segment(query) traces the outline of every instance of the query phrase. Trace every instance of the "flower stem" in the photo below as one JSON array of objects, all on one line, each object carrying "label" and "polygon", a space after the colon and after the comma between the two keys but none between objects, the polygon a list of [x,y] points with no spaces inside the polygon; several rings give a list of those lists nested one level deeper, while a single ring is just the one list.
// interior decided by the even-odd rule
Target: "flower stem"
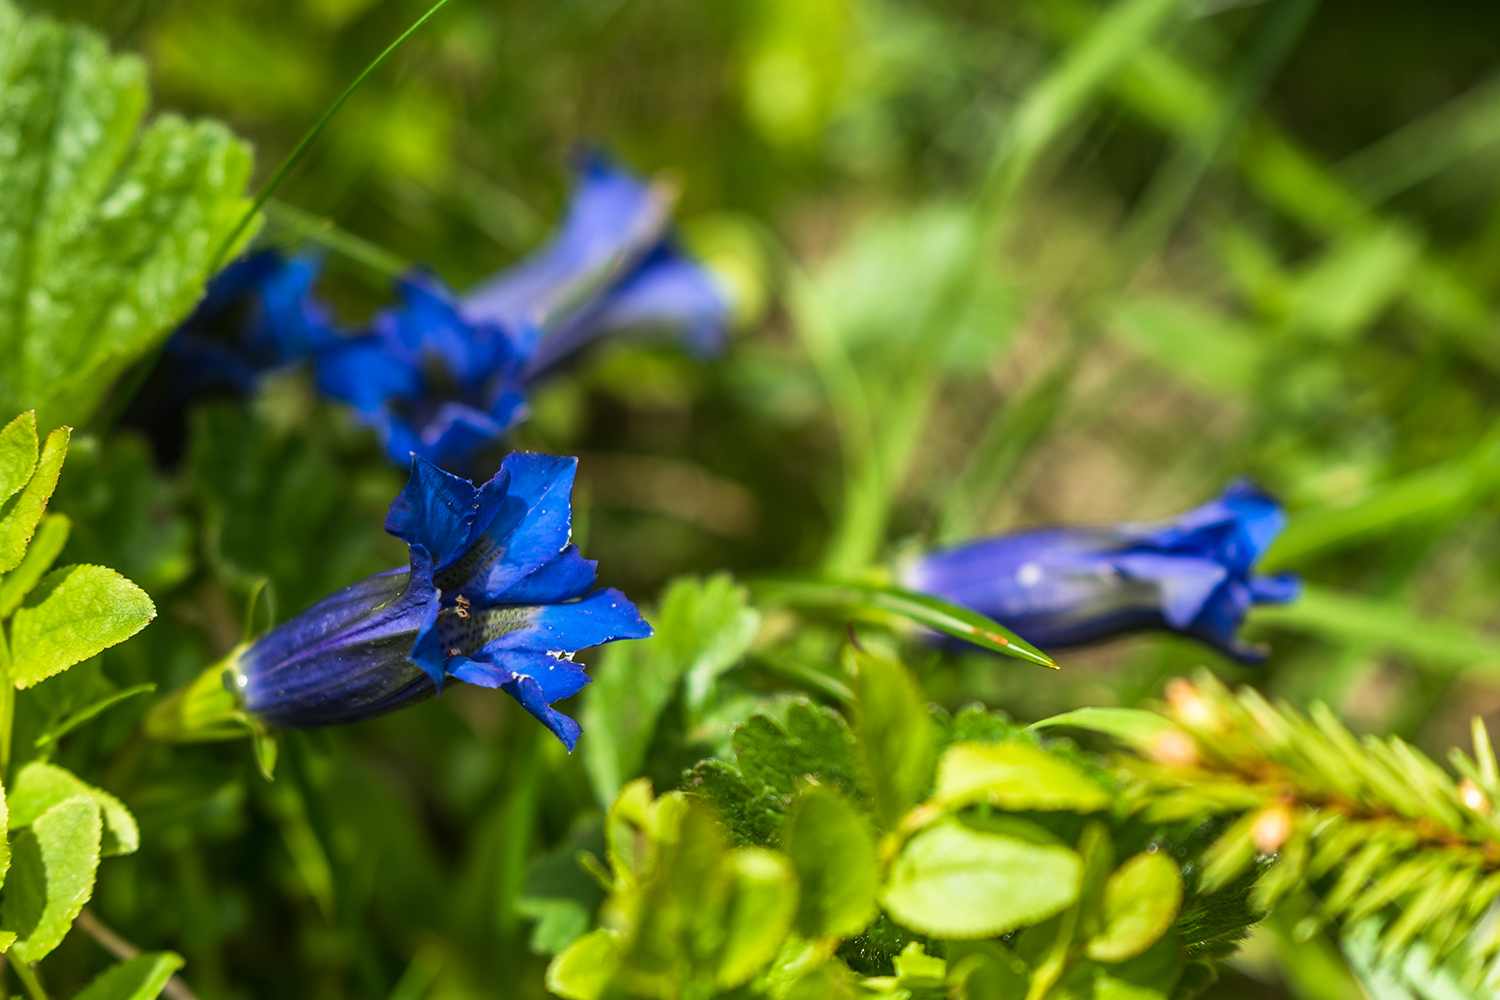
[{"label": "flower stem", "polygon": [[377,68],[419,28],[450,1],[438,0],[435,4],[384,50],[363,70],[304,136],[257,195],[253,203],[221,245],[208,270],[210,274],[219,268],[235,243],[291,169],[299,162],[327,124],[351,96]]}]

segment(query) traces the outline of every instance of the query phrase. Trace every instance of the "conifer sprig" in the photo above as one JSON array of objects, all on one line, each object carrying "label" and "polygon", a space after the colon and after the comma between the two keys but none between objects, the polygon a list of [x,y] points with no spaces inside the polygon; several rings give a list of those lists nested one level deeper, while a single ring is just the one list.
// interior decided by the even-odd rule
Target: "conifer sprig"
[{"label": "conifer sprig", "polygon": [[1458,781],[1420,751],[1398,738],[1355,737],[1320,703],[1305,715],[1285,703],[1272,704],[1250,688],[1232,692],[1204,670],[1193,679],[1172,681],[1155,725],[1114,712],[1095,723],[1074,716],[1075,723],[1110,733],[1133,745],[1140,755],[1119,758],[1127,782],[1125,805],[1150,823],[1168,823],[1206,815],[1235,818],[1201,858],[1196,891],[1206,894],[1229,884],[1259,862],[1265,866],[1251,895],[1256,909],[1267,911],[1295,890],[1311,888],[1320,905],[1295,928],[1304,940],[1329,923],[1349,927],[1375,917],[1384,923],[1379,952],[1386,961],[1418,937],[1475,981],[1489,980],[1500,966],[1500,920],[1494,919],[1500,888],[1500,829],[1493,806],[1499,787],[1495,754],[1481,720],[1474,719],[1474,758],[1454,749],[1450,755]]}]

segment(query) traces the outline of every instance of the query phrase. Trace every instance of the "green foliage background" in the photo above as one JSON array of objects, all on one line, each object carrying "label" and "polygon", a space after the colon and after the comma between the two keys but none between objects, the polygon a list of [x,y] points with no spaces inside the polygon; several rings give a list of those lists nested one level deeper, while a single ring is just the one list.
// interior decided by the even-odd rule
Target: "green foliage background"
[{"label": "green foliage background", "polygon": [[[723,577],[690,595],[681,574],[819,568],[858,573],[917,545],[1028,524],[1165,516],[1207,498],[1231,475],[1249,474],[1287,500],[1293,518],[1269,562],[1304,573],[1310,588],[1300,604],[1253,614],[1250,634],[1276,647],[1268,666],[1250,673],[1175,638],[1138,638],[1064,656],[1060,673],[986,656],[940,654],[875,612],[856,625],[876,647],[905,654],[929,699],[951,712],[976,699],[1026,722],[1085,706],[1135,706],[1196,665],[1299,704],[1323,700],[1356,731],[1399,735],[1437,756],[1469,741],[1468,716],[1500,710],[1496,403],[1500,395],[1499,9],[1477,1],[1429,7],[1390,0],[896,2],[892,0],[566,0],[548,5],[455,0],[357,93],[270,204],[260,240],[333,246],[325,290],[351,322],[387,301],[391,271],[421,261],[461,288],[515,259],[544,236],[566,198],[565,156],[579,142],[600,142],[638,169],[676,177],[685,239],[734,283],[742,315],[731,352],[705,367],[666,350],[608,349],[543,391],[515,445],[581,455],[577,537],[608,582],[653,608],[664,640],[604,650],[581,707],[585,741],[571,758],[506,700],[462,686],[396,717],[284,739],[276,783],[261,781],[245,744],[162,747],[139,735],[149,698],[127,700],[56,744],[55,759],[124,800],[140,822],[140,851],[104,862],[93,905],[100,919],[142,947],[179,951],[201,997],[540,997],[548,955],[589,926],[604,891],[569,861],[580,849],[604,856],[599,823],[615,791],[638,774],[666,793],[706,756],[735,761],[731,732],[755,710],[804,696],[847,712],[843,619],[743,604]],[[117,689],[182,686],[243,637],[249,595],[270,580],[257,614],[283,619],[329,591],[403,558],[379,523],[402,478],[347,418],[286,377],[247,402],[201,407],[170,469],[86,399],[40,424],[78,427],[52,507],[73,524],[59,562],[111,566],[149,592],[160,616],[136,638],[19,697],[17,747],[36,745],[25,717],[57,719]],[[116,50],[142,52],[155,110],[218,118],[251,144],[262,180],[347,83],[425,7],[405,0],[61,0],[27,7],[98,27]],[[1258,930],[1214,996],[1357,996],[1333,936],[1297,941],[1297,896]],[[72,934],[43,967],[55,996],[72,996],[107,960],[86,935]],[[892,821],[928,792],[920,774],[909,800],[874,812]]]}]

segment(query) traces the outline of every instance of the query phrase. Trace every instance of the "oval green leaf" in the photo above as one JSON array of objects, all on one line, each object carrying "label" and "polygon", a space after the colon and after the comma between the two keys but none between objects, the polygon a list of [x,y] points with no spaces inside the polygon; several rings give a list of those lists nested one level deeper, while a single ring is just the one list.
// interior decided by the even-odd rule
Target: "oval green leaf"
[{"label": "oval green leaf", "polygon": [[882,902],[889,914],[901,924],[919,932],[946,939],[974,939],[994,936],[1037,923],[1063,910],[1078,899],[1082,870],[1081,858],[1069,848],[1036,844],[1006,836],[976,832],[949,818],[925,829],[906,844],[893,869]]},{"label": "oval green leaf", "polygon": [[145,592],[115,571],[99,566],[78,565],[65,567],[48,574],[14,615],[12,630],[12,678],[18,688],[29,687],[137,633],[155,617],[155,606]]},{"label": "oval green leaf", "polygon": [[874,839],[867,819],[839,792],[828,786],[810,785],[800,791],[782,837],[782,848],[794,866],[801,892],[797,920],[797,932],[808,938],[823,936],[850,938],[861,932],[876,915],[880,873]]},{"label": "oval green leaf", "polygon": [[36,962],[50,953],[61,941],[91,896],[100,855],[102,823],[99,807],[91,797],[82,794],[55,804],[12,840],[12,864],[0,913],[0,926],[18,936],[9,953],[17,961]]},{"label": "oval green leaf", "polygon": [[948,749],[939,761],[935,797],[940,804],[956,807],[987,801],[1009,811],[1068,811],[1087,813],[1109,808],[1111,795],[1092,778],[1060,757],[1032,744],[1012,740],[1001,743],[960,743]]},{"label": "oval green leaf", "polygon": [[1101,930],[1088,941],[1087,952],[1089,959],[1105,963],[1118,963],[1142,954],[1162,936],[1171,925],[1180,907],[1183,893],[1182,877],[1178,865],[1162,851],[1140,853],[1129,859],[1111,874],[1105,884],[1101,904]]}]

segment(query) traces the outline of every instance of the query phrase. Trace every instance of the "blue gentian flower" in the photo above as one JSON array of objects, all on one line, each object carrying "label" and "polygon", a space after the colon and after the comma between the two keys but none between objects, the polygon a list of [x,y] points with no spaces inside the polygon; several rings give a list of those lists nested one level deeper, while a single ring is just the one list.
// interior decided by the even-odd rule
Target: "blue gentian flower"
[{"label": "blue gentian flower", "polygon": [[317,381],[321,392],[350,404],[376,432],[391,459],[404,465],[415,454],[442,465],[459,465],[477,449],[497,440],[525,416],[523,339],[498,322],[471,322],[460,315],[454,295],[436,277],[419,273],[403,278],[399,287],[405,306],[377,314],[368,335],[327,341],[317,354]]},{"label": "blue gentian flower", "polygon": [[333,333],[332,311],[311,292],[321,268],[321,259],[306,254],[288,258],[271,249],[241,257],[214,276],[196,308],[166,342],[163,357],[180,369],[172,387],[184,396],[222,388],[248,394],[257,375],[264,370],[303,359]]},{"label": "blue gentian flower", "polygon": [[1259,663],[1268,655],[1266,648],[1243,642],[1237,632],[1252,604],[1289,602],[1297,597],[1301,585],[1297,575],[1261,576],[1252,572],[1258,559],[1285,524],[1285,515],[1276,501],[1248,482],[1236,481],[1216,499],[1169,522],[1029,530],[968,543],[920,557],[903,568],[902,581],[909,589],[933,594],[988,615],[1042,649],[1089,643],[1136,631],[1167,629],[1198,638],[1241,663]]},{"label": "blue gentian flower", "polygon": [[402,306],[379,314],[367,334],[327,343],[317,351],[318,385],[325,394],[349,403],[376,432],[391,459],[404,465],[413,453],[445,466],[460,466],[478,449],[496,441],[525,416],[525,394],[537,381],[602,337],[638,332],[669,331],[697,353],[708,354],[723,344],[729,311],[728,298],[710,272],[678,251],[669,233],[671,194],[593,155],[582,163],[573,202],[559,233],[534,255],[460,297],[431,275],[415,274],[401,281]]},{"label": "blue gentian flower", "polygon": [[409,545],[410,566],[377,574],[334,594],[264,635],[233,657],[225,682],[241,696],[245,712],[280,728],[309,728],[353,722],[382,714],[439,693],[448,678],[505,690],[572,749],[581,732],[577,723],[550,706],[580,690],[589,678],[571,656],[579,650],[616,640],[648,637],[652,632],[631,601],[615,589],[592,590],[596,567],[569,542],[575,459],[513,452],[493,479],[478,488],[417,456],[409,482],[391,506],[385,529]]},{"label": "blue gentian flower", "polygon": [[289,258],[269,249],[238,259],[213,277],[197,307],[168,339],[149,377],[122,416],[122,422],[146,432],[160,461],[169,465],[180,452],[186,437],[186,410],[194,401],[213,396],[245,396],[252,393],[260,373],[306,359],[317,345],[334,338],[332,311],[313,294],[312,286],[321,268],[321,259],[308,254]]}]

